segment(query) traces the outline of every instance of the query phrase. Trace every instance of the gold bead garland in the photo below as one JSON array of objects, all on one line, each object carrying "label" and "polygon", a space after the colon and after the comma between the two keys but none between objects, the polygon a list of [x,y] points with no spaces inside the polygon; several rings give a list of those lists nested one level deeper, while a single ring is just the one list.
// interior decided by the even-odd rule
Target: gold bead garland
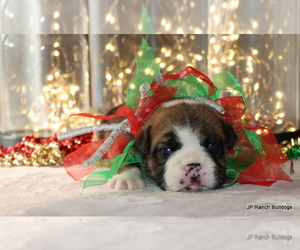
[{"label": "gold bead garland", "polygon": [[27,157],[23,154],[19,152],[17,152],[12,155],[7,154],[5,157],[0,157],[0,166],[35,166],[62,165],[65,157],[65,153],[61,150],[58,148],[60,148],[60,144],[58,143],[55,145],[52,143],[42,145],[42,144],[27,143],[26,145],[29,147],[34,149],[33,153],[28,157]]},{"label": "gold bead garland", "polygon": [[69,139],[58,142],[56,135],[51,138],[43,140],[32,135],[24,137],[21,142],[13,146],[6,148],[0,147],[0,167],[25,166],[57,166],[62,165],[67,154],[71,153],[79,148],[85,144],[91,142],[92,138],[92,134],[82,136],[78,136],[72,139]]}]

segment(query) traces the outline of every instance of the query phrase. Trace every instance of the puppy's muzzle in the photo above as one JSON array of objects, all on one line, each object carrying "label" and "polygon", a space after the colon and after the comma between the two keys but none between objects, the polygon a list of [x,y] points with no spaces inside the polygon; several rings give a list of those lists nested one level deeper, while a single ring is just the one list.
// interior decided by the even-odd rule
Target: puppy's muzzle
[{"label": "puppy's muzzle", "polygon": [[183,189],[183,190],[188,191],[194,191],[202,189],[203,187],[201,184],[200,172],[201,168],[201,164],[199,163],[191,163],[186,165],[185,170],[186,170],[185,177],[181,179],[181,184],[183,184],[185,185]]}]

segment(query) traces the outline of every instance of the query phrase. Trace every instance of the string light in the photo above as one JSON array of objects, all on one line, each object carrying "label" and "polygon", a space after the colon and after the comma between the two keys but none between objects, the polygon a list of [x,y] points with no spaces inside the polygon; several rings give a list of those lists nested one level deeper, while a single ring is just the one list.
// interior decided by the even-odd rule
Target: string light
[{"label": "string light", "polygon": [[113,14],[109,12],[109,14],[108,12],[105,18],[105,20],[111,24],[114,24],[115,23],[115,19],[116,19],[114,15]]},{"label": "string light", "polygon": [[[274,93],[274,97],[270,97],[267,102],[263,99],[269,92],[267,92],[271,85],[276,81],[278,77],[270,65],[275,56],[275,52],[267,42],[264,47],[270,50],[268,58],[270,62],[264,60],[263,56],[260,56],[260,50],[255,47],[250,47],[249,51],[245,51],[245,49],[238,46],[239,35],[211,35],[209,40],[211,45],[208,52],[209,71],[213,74],[222,71],[229,71],[235,75],[239,81],[243,83],[243,88],[247,99],[251,106],[251,109],[248,109],[246,116],[248,122],[267,127],[277,132],[292,131],[296,129],[294,124],[283,119],[286,115],[285,114],[284,105],[285,97],[283,92],[279,90]],[[279,60],[283,60],[284,56],[280,53],[276,59]],[[269,39],[271,39],[277,35],[268,35]]]},{"label": "string light", "polygon": [[53,24],[53,30],[57,32],[58,31],[60,30],[60,26],[59,23],[55,22]]},{"label": "string light", "polygon": [[[156,53],[156,57],[160,59],[158,62],[163,72],[169,73],[184,63],[193,65],[200,63],[205,66],[207,65],[209,75],[213,75],[224,70],[227,70],[233,73],[243,85],[246,97],[253,107],[251,110],[252,114],[247,114],[247,119],[253,119],[253,122],[272,128],[278,128],[276,121],[278,114],[284,113],[284,95],[279,99],[276,93],[275,99],[270,98],[268,101],[273,104],[262,103],[262,99],[265,95],[268,88],[276,82],[276,73],[272,70],[273,66],[269,60],[283,60],[286,54],[279,55],[267,41],[260,47],[255,45],[246,50],[238,45],[240,35],[234,33],[242,33],[249,34],[256,33],[261,26],[261,20],[254,18],[250,19],[250,25],[243,27],[243,23],[238,20],[237,11],[242,2],[238,0],[232,0],[212,1],[207,5],[208,13],[208,20],[195,25],[183,22],[185,16],[189,14],[192,19],[193,12],[201,4],[196,1],[185,1],[180,4],[172,6],[177,17],[172,19],[166,15],[158,19],[158,24],[154,25],[157,32],[168,32],[172,30],[179,34],[193,33],[193,35],[184,35],[180,38],[179,36],[173,35],[166,39],[173,40],[175,46],[162,44],[162,46],[156,44],[155,47],[159,47]],[[126,76],[122,78],[116,68],[110,70],[111,78],[107,79],[106,84],[110,84],[120,79],[122,79],[122,86],[118,86],[123,90],[131,80],[129,76],[134,73],[132,60],[125,65],[118,68]],[[218,34],[222,33],[230,35],[211,35],[209,39],[208,51],[205,49],[201,51],[193,51],[195,35],[203,33]],[[109,9],[106,19],[107,24],[111,24],[116,31],[119,29],[115,2]],[[110,40],[107,46],[107,53],[119,51],[117,35]],[[274,26],[271,24],[269,28],[270,33],[274,33]],[[159,1],[158,7],[163,7],[165,1]],[[264,16],[266,20],[270,18],[268,12]],[[284,119],[281,127],[287,127]],[[293,129],[293,125],[288,125],[289,129]],[[286,72],[289,67],[282,67]],[[114,49],[111,50],[111,44],[114,44]],[[223,23],[229,24],[224,28]],[[120,100],[119,97],[113,100]],[[261,47],[265,47],[263,52]],[[209,28],[206,23],[210,24]],[[204,72],[208,72],[205,68]],[[267,52],[267,54],[261,54]]]},{"label": "string light", "polygon": [[60,12],[59,11],[55,11],[53,14],[54,19],[56,19],[60,17]]},{"label": "string light", "polygon": [[[27,114],[30,121],[29,127],[37,132],[41,131],[45,131],[47,136],[47,131],[51,132],[66,131],[67,129],[74,128],[81,126],[86,123],[89,124],[93,123],[93,120],[82,117],[78,118],[70,117],[71,114],[80,113],[81,107],[80,87],[76,82],[73,70],[70,66],[69,58],[63,46],[57,40],[48,48],[53,49],[47,55],[49,57],[51,68],[49,73],[45,76],[43,85],[39,94],[32,103]],[[88,79],[88,74],[83,72],[83,76]],[[67,68],[63,68],[65,64]],[[31,90],[23,90],[26,91],[33,91]]]}]

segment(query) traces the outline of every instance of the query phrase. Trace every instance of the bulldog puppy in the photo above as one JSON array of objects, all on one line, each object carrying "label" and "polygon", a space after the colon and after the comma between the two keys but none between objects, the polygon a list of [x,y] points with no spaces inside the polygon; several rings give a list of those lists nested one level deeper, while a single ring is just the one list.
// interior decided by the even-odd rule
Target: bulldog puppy
[{"label": "bulldog puppy", "polygon": [[[219,112],[210,106],[193,99],[175,99],[166,102],[156,108],[143,124],[134,146],[135,150],[142,156],[142,164],[147,176],[153,179],[161,189],[169,191],[201,191],[212,189],[222,188],[226,181],[226,164],[228,157],[228,151],[238,139],[231,125],[224,121]],[[134,190],[146,186],[141,178],[140,166],[136,164],[123,166],[119,171],[108,183],[109,188]]]}]

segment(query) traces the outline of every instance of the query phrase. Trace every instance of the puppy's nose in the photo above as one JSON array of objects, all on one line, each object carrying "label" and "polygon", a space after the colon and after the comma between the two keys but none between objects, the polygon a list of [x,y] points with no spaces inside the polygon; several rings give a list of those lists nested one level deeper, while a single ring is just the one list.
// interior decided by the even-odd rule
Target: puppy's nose
[{"label": "puppy's nose", "polygon": [[199,163],[190,163],[192,164],[187,164],[187,165],[190,169],[190,170],[201,167],[201,164]]}]

